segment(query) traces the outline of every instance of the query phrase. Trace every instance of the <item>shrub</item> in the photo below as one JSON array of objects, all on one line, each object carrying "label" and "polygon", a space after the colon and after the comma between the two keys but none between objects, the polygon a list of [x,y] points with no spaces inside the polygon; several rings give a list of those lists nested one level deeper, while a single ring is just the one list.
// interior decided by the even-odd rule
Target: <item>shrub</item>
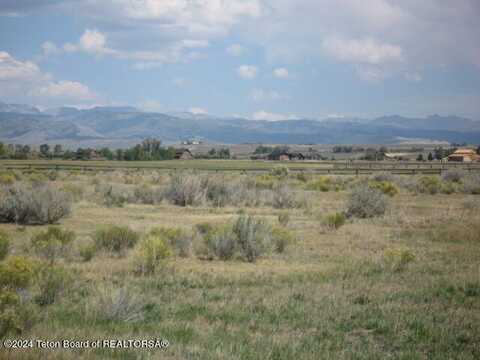
[{"label": "shrub", "polygon": [[243,259],[249,262],[253,262],[266,251],[270,241],[270,228],[264,221],[256,219],[254,216],[241,215],[234,223],[232,229],[233,234],[235,234],[238,248]]},{"label": "shrub", "polygon": [[328,177],[322,176],[318,178],[307,183],[306,189],[308,190],[326,192],[330,191],[332,186],[332,182],[330,178]]},{"label": "shrub", "polygon": [[83,261],[86,262],[92,260],[96,253],[97,249],[96,245],[93,243],[89,243],[82,245],[79,249],[79,254]]},{"label": "shrub", "polygon": [[291,233],[291,232],[284,228],[280,227],[274,227],[271,231],[271,236],[274,248],[275,251],[279,253],[283,253],[286,248],[289,244],[293,243],[294,239],[294,237]]},{"label": "shrub", "polygon": [[31,281],[34,273],[34,266],[32,262],[27,259],[23,257],[17,256],[9,256],[4,262],[0,263],[0,288],[9,289],[13,290],[18,289],[26,288]]},{"label": "shrub", "polygon": [[288,176],[289,172],[289,171],[288,167],[284,165],[274,167],[271,171],[271,174],[276,177],[282,178],[286,178]]},{"label": "shrub", "polygon": [[50,185],[43,185],[34,189],[26,187],[24,184],[16,183],[15,185],[0,189],[0,222],[13,222],[21,224],[53,224],[70,213],[71,203],[65,193]]},{"label": "shrub", "polygon": [[296,198],[295,193],[291,190],[287,184],[282,183],[275,186],[273,192],[273,207],[282,209],[287,208],[293,208],[297,206]]},{"label": "shrub", "polygon": [[146,185],[140,185],[142,186],[137,186],[134,191],[134,196],[135,200],[137,203],[153,205],[159,203],[162,199],[162,194],[160,190],[155,189],[150,186]]},{"label": "shrub", "polygon": [[441,176],[443,181],[450,182],[454,182],[458,183],[462,181],[462,180],[465,176],[465,172],[463,170],[459,169],[449,169],[448,171],[444,172],[443,172]]},{"label": "shrub", "polygon": [[398,188],[391,182],[387,181],[376,182],[378,181],[373,181],[369,183],[369,187],[380,190],[382,193],[391,197],[395,196],[399,192]]},{"label": "shrub", "polygon": [[41,267],[36,276],[36,285],[38,288],[38,292],[34,299],[37,304],[43,306],[52,304],[57,301],[62,292],[64,291],[70,279],[69,275],[63,267],[48,266]]},{"label": "shrub", "polygon": [[434,176],[422,176],[418,181],[417,187],[419,192],[422,193],[432,194],[437,194],[441,189],[441,183],[438,177]]},{"label": "shrub", "polygon": [[174,204],[180,206],[197,206],[204,203],[206,195],[206,190],[200,178],[191,173],[175,172],[170,178],[170,184],[166,194],[166,197]]},{"label": "shrub", "polygon": [[25,330],[31,327],[37,316],[37,311],[27,302],[22,300],[20,296],[15,291],[2,289],[0,292],[0,339],[2,339],[9,334],[14,335],[20,335]]},{"label": "shrub", "polygon": [[277,182],[278,182],[278,178],[271,174],[272,173],[267,173],[265,174],[257,175],[255,178],[255,187],[259,189],[272,189]]},{"label": "shrub", "polygon": [[347,205],[347,216],[354,216],[360,218],[369,218],[383,215],[385,212],[388,205],[388,199],[382,192],[376,189],[373,189],[365,185],[359,186],[352,190],[348,198]]},{"label": "shrub", "polygon": [[182,257],[187,257],[190,255],[192,242],[192,237],[184,231],[180,229],[168,228],[153,228],[148,234],[164,238],[167,242],[167,245],[175,250],[176,254]]},{"label": "shrub", "polygon": [[155,273],[155,272],[161,264],[163,260],[171,256],[171,251],[165,238],[161,236],[153,234],[149,234],[139,244],[135,257],[135,268],[136,272],[145,275]]},{"label": "shrub", "polygon": [[84,192],[84,188],[78,185],[71,183],[67,183],[62,186],[62,191],[69,195],[70,199],[73,201],[80,201],[83,197]]},{"label": "shrub", "polygon": [[128,194],[122,186],[122,188],[108,184],[100,184],[96,186],[95,191],[101,194],[103,198],[103,202],[106,207],[123,207],[128,201]]},{"label": "shrub", "polygon": [[15,184],[16,179],[14,175],[7,173],[3,173],[1,174],[0,175],[0,185],[12,185],[14,182]]},{"label": "shrub", "polygon": [[465,192],[471,194],[480,195],[480,174],[476,173],[469,173],[463,180],[464,193]]},{"label": "shrub", "polygon": [[39,233],[32,237],[31,244],[37,255],[43,258],[51,264],[55,262],[59,256],[65,255],[65,254],[70,248],[71,244],[75,238],[75,234],[73,231],[63,230],[59,227],[49,226],[47,230]]},{"label": "shrub", "polygon": [[232,189],[224,178],[218,180],[209,178],[208,177],[203,186],[206,188],[206,197],[209,202],[214,206],[219,207],[223,207],[232,202],[232,197],[231,195]]},{"label": "shrub", "polygon": [[131,229],[127,226],[116,226],[113,225],[98,229],[93,236],[94,241],[96,245],[97,249],[103,249],[116,254],[123,255],[126,249],[133,248],[139,239],[139,234]]},{"label": "shrub", "polygon": [[372,176],[372,180],[378,182],[382,182],[386,181],[389,182],[393,182],[394,180],[394,176],[390,173],[386,172],[382,172],[380,173],[375,174]]},{"label": "shrub", "polygon": [[37,172],[32,172],[29,176],[28,178],[31,183],[36,186],[43,185],[46,181],[47,183],[48,179],[43,173]]},{"label": "shrub", "polygon": [[346,218],[344,214],[342,213],[332,213],[334,214],[329,214],[325,216],[324,221],[325,225],[329,228],[335,230],[339,229],[339,228],[345,224]]},{"label": "shrub", "polygon": [[285,212],[281,212],[278,216],[278,220],[279,224],[283,226],[287,226],[290,221],[290,216],[288,212],[284,211]]},{"label": "shrub", "polygon": [[8,234],[0,230],[0,260],[3,260],[8,254],[10,244],[10,240]]},{"label": "shrub", "polygon": [[408,264],[415,260],[415,254],[409,249],[405,249],[399,248],[397,249],[386,249],[384,253],[384,263],[390,270],[395,271],[401,271],[405,269]]},{"label": "shrub", "polygon": [[125,287],[121,288],[117,288],[110,286],[95,288],[95,293],[91,301],[87,305],[86,313],[98,320],[105,321],[132,322],[141,321],[144,317],[144,303],[136,294],[132,289]]},{"label": "shrub", "polygon": [[221,260],[227,260],[231,259],[235,255],[236,249],[236,238],[232,231],[231,226],[226,225],[213,228],[209,231],[203,236],[204,246],[203,248],[197,249],[197,254],[205,257],[209,259],[217,258]]}]

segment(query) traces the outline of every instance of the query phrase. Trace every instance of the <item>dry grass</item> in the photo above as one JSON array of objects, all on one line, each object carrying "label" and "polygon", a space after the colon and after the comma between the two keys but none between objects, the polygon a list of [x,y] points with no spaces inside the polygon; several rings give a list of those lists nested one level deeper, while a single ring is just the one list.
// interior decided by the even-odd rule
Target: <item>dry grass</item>
[{"label": "dry grass", "polygon": [[[85,263],[77,253],[62,264],[76,279],[56,303],[37,309],[40,320],[20,336],[27,338],[60,339],[145,338],[160,337],[168,339],[172,345],[165,351],[124,350],[119,352],[95,350],[79,351],[52,351],[0,352],[13,359],[139,358],[200,359],[474,359],[480,358],[480,284],[480,243],[471,231],[461,234],[459,226],[480,223],[480,216],[473,206],[464,206],[479,200],[473,195],[454,194],[416,195],[401,189],[384,216],[367,219],[350,218],[337,231],[326,231],[320,220],[326,214],[345,211],[348,191],[308,191],[309,208],[278,209],[268,206],[242,209],[272,224],[278,224],[278,215],[287,212],[290,218],[286,226],[296,239],[282,254],[268,253],[253,264],[237,261],[204,261],[192,256],[167,258],[161,270],[150,276],[138,276],[133,270],[134,249],[128,250],[122,259],[100,253]],[[106,207],[96,198],[92,174],[60,174],[56,181],[60,185],[70,184],[83,186],[83,197],[73,205],[71,217],[61,220],[61,226],[76,233],[78,247],[91,242],[90,235],[101,225],[127,225],[143,235],[154,228],[180,228],[187,231],[202,223],[223,224],[236,219],[240,208],[228,206],[220,209],[210,205],[179,207],[165,201],[155,205],[127,204],[123,207]],[[139,174],[119,172],[95,175],[96,182],[142,185],[168,186],[168,174],[147,172]],[[10,254],[36,257],[29,248],[29,239],[43,227],[1,224],[0,228],[11,237]],[[123,306],[134,309],[135,322],[127,321],[115,311]],[[115,296],[99,295],[99,289],[116,289]]]}]

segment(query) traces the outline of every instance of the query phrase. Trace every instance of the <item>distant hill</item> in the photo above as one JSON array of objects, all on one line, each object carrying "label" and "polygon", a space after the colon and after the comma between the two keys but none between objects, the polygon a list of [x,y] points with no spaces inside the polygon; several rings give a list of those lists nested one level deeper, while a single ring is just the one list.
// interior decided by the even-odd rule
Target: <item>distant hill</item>
[{"label": "distant hill", "polygon": [[323,144],[396,144],[401,142],[438,141],[480,143],[480,122],[455,116],[444,116],[435,115],[425,118],[409,118],[398,116],[388,116],[372,119],[343,118],[318,120],[312,119],[303,119],[283,121],[259,121],[237,118],[223,118],[185,113],[168,114],[143,112],[133,107],[97,107],[87,110],[65,107],[41,111],[32,106],[0,103],[0,141],[7,143],[39,144],[44,143],[59,143],[69,146],[106,146],[119,147],[130,146],[147,137],[157,137],[165,143],[172,143],[191,138],[201,138],[208,142],[231,144],[248,143]]}]

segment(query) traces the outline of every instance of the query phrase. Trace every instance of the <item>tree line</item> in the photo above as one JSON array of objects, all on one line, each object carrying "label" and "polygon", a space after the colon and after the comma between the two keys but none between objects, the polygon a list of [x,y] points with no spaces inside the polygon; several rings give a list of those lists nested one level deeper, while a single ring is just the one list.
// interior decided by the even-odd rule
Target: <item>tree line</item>
[{"label": "tree line", "polygon": [[[5,144],[0,142],[0,159],[15,159],[19,160],[26,159],[52,159],[75,160],[107,160],[130,161],[148,161],[171,160],[175,158],[177,150],[173,147],[164,147],[159,139],[151,138],[147,138],[140,143],[132,147],[124,149],[111,149],[108,147],[103,147],[99,149],[87,148],[77,148],[77,150],[64,149],[62,145],[58,144],[52,146],[48,144],[41,144],[37,149],[28,145],[14,144]],[[231,159],[230,150],[227,148],[216,149],[212,148],[207,154],[197,155],[198,158],[217,159]]]}]

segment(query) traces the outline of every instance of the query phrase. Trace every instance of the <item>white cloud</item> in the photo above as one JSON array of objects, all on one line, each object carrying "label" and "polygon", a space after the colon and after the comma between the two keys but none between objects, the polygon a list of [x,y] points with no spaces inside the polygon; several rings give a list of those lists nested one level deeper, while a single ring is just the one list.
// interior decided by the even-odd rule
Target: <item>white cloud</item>
[{"label": "white cloud", "polygon": [[188,111],[193,114],[196,115],[204,115],[208,114],[208,110],[200,107],[193,107],[188,110]]},{"label": "white cloud", "polygon": [[37,65],[30,61],[23,61],[16,59],[6,52],[0,52],[0,95],[11,100],[20,99],[24,99],[28,97],[49,103],[57,102],[61,103],[65,101],[82,103],[92,101],[97,99],[97,95],[90,90],[86,85],[74,81],[54,80],[50,74],[43,73]]},{"label": "white cloud", "polygon": [[289,73],[288,69],[284,68],[276,68],[275,70],[274,68],[273,75],[277,78],[282,79],[286,79],[289,78]]},{"label": "white cloud", "polygon": [[246,49],[242,46],[239,44],[232,44],[226,48],[226,51],[229,55],[238,57],[239,56],[243,55],[246,51]]},{"label": "white cloud", "polygon": [[250,94],[250,98],[253,100],[257,102],[270,101],[274,101],[278,100],[287,99],[287,97],[286,96],[282,96],[281,94],[274,90],[257,89],[253,89],[251,93]]},{"label": "white cloud", "polygon": [[255,112],[252,116],[252,119],[255,120],[277,121],[281,121],[297,119],[299,118],[291,113],[290,115],[277,113],[268,112],[264,110],[263,110]]},{"label": "white cloud", "polygon": [[78,101],[85,101],[94,100],[96,97],[96,95],[92,93],[88,87],[78,82],[66,81],[61,81],[57,82],[51,82],[45,85],[32,90],[32,95],[37,96],[51,98],[70,99],[74,99]]},{"label": "white cloud", "polygon": [[245,79],[252,79],[256,78],[258,73],[258,69],[256,66],[248,65],[241,65],[241,66],[237,68],[237,75],[242,78]]},{"label": "white cloud", "polygon": [[329,55],[341,61],[353,63],[364,63],[372,65],[379,65],[391,62],[400,62],[404,60],[402,48],[398,46],[379,42],[371,38],[361,39],[352,39],[346,40],[334,37],[332,38],[327,38],[323,43],[323,50]]},{"label": "white cloud", "polygon": [[56,55],[62,52],[62,49],[58,48],[53,42],[47,41],[42,44],[42,51],[43,55],[48,56],[52,55]]},{"label": "white cloud", "polygon": [[[191,51],[197,49],[204,49],[210,46],[209,41],[198,39],[184,39],[170,43],[165,47],[160,50],[136,50],[130,49],[126,50],[116,49],[108,46],[107,42],[107,38],[105,34],[95,29],[86,29],[76,44],[66,43],[62,46],[63,51],[69,53],[82,52],[98,56],[111,56],[115,58],[130,60],[134,61],[133,69],[138,70],[147,70],[157,68],[166,63],[186,62],[203,58],[205,56],[197,51]],[[60,53],[60,48],[48,41],[48,48],[56,48]]]}]

